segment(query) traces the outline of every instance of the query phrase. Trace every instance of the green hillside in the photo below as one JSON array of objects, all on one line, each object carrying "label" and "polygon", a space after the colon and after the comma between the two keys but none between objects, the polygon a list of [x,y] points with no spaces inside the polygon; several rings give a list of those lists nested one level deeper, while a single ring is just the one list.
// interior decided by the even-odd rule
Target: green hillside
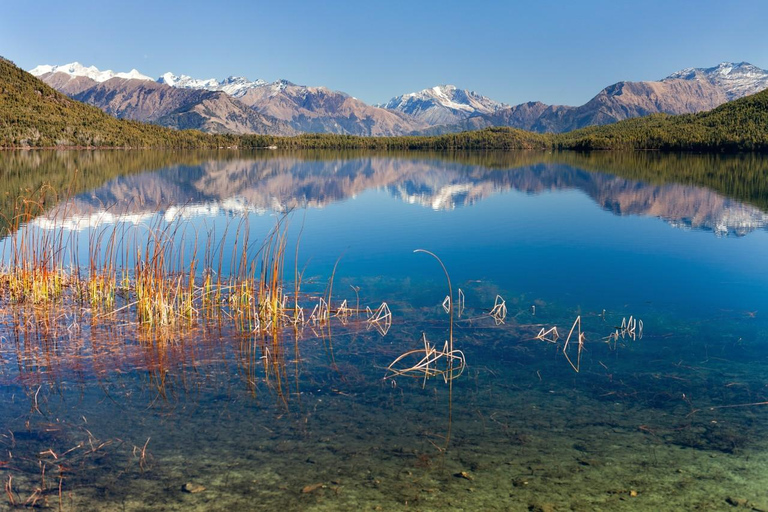
[{"label": "green hillside", "polygon": [[237,143],[237,138],[212,136],[195,131],[178,131],[136,122],[115,119],[97,108],[75,101],[56,91],[9,61],[0,58],[0,147],[43,147],[66,146],[97,147],[167,147],[182,148],[215,147]]},{"label": "green hillside", "polygon": [[667,115],[656,115],[626,120],[615,124],[586,128],[553,136],[553,145],[558,148],[583,150],[602,149],[641,149],[707,152],[768,151],[768,89],[759,93],[724,104],[708,112],[673,116]]}]

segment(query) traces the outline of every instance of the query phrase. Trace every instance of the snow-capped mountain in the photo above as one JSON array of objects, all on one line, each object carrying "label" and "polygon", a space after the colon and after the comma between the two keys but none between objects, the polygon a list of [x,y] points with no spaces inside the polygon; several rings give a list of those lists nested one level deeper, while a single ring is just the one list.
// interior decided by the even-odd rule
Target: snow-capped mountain
[{"label": "snow-capped mountain", "polygon": [[468,90],[460,89],[453,85],[440,85],[427,89],[395,97],[381,107],[394,110],[413,116],[432,125],[455,123],[475,114],[489,114],[509,106]]},{"label": "snow-capped mountain", "polygon": [[175,75],[170,72],[166,72],[156,81],[173,87],[189,89],[196,89],[212,91],[221,91],[233,97],[242,97],[248,90],[266,85],[266,81],[259,79],[251,81],[244,77],[231,76],[225,79],[218,81],[214,78],[206,79],[198,79],[185,75]]},{"label": "snow-capped mountain", "polygon": [[101,83],[113,78],[134,79],[139,80],[154,81],[151,77],[141,74],[138,70],[134,69],[128,72],[115,72],[111,70],[102,71],[94,66],[87,67],[77,62],[61,65],[40,65],[29,71],[33,75],[39,77],[51,73],[63,73],[75,77],[86,77],[97,82]]},{"label": "snow-capped mountain", "polygon": [[175,75],[170,72],[166,72],[157,79],[157,83],[162,83],[173,87],[189,89],[205,89],[205,90],[218,86],[218,82],[215,78],[207,79],[198,79],[185,75]]},{"label": "snow-capped mountain", "polygon": [[[530,102],[512,107],[476,93],[449,85],[442,85],[395,97],[383,105],[371,106],[344,93],[326,88],[297,85],[285,80],[270,82],[234,76],[224,79],[198,79],[185,75],[164,74],[156,81],[134,69],[125,74],[74,63],[58,66],[42,65],[30,71],[56,89],[80,101],[88,102],[114,115],[142,121],[164,123],[176,127],[240,133],[251,130],[261,133],[323,132],[358,135],[387,136],[419,133],[432,135],[495,126],[507,126],[539,132],[563,132],[587,126],[613,123],[624,119],[658,113],[679,114],[706,111],[727,102],[768,88],[768,72],[748,63],[723,63],[710,68],[685,68],[660,81],[636,82],[619,82],[603,89],[592,100],[581,106],[546,105],[538,102]],[[255,119],[247,110],[261,114],[264,118]],[[209,106],[215,99],[216,109]]]},{"label": "snow-capped mountain", "polygon": [[237,99],[261,114],[290,122],[294,129],[303,132],[320,132],[372,136],[393,136],[407,134],[426,127],[424,123],[412,117],[399,112],[371,106],[342,92],[329,89],[325,87],[313,87],[294,84],[286,80],[279,80],[264,86],[251,89]]},{"label": "snow-capped mountain", "polygon": [[730,100],[753,94],[768,88],[768,71],[764,70],[746,62],[734,63],[724,62],[710,68],[687,68],[669,75],[664,81],[675,79],[709,81],[722,90]]}]

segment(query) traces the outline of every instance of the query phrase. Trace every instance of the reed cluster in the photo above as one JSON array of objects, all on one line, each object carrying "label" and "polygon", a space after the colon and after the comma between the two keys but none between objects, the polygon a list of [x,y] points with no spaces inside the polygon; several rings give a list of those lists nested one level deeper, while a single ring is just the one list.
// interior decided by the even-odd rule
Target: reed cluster
[{"label": "reed cluster", "polygon": [[[330,294],[320,297],[314,310],[305,312],[300,302],[318,301],[301,291],[301,276],[297,266],[292,287],[284,282],[289,223],[287,217],[280,218],[273,229],[257,242],[251,242],[247,218],[230,221],[222,234],[209,229],[202,237],[198,226],[181,219],[171,221],[159,220],[146,224],[130,225],[123,223],[96,225],[81,231],[66,229],[61,219],[67,214],[67,205],[59,207],[57,213],[48,215],[45,226],[32,222],[44,208],[44,202],[39,198],[19,200],[0,254],[0,300],[9,305],[45,308],[72,306],[90,314],[94,321],[107,322],[116,318],[152,329],[185,328],[215,319],[232,321],[243,332],[277,333],[286,328],[299,329],[309,322],[327,322],[333,312],[344,324],[350,317],[360,313],[360,305],[350,309],[345,301],[333,309]],[[380,306],[367,324],[385,335],[392,320]]]}]

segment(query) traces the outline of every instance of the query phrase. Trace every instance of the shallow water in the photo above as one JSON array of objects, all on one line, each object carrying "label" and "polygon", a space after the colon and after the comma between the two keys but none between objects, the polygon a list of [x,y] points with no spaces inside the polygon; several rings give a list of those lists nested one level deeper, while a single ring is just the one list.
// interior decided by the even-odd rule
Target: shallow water
[{"label": "shallow water", "polygon": [[[21,227],[19,233],[64,233],[68,265],[88,262],[88,240],[116,231],[124,248],[167,226],[185,250],[178,267],[187,267],[193,246],[223,239],[220,273],[229,274],[245,233],[257,248],[281,218],[288,224],[285,270],[289,289],[295,268],[305,269],[301,297],[308,314],[333,275],[332,309],[345,300],[374,308],[386,300],[393,314],[392,327],[382,336],[362,313],[271,335],[217,317],[168,331],[136,325],[129,306],[109,318],[73,302],[46,308],[4,303],[0,369],[0,474],[15,501],[69,510],[257,510],[278,507],[291,510],[722,510],[737,507],[768,510],[766,349],[768,301],[766,163],[758,157],[495,154],[254,154],[230,153],[9,153],[0,155],[0,166],[10,196],[27,187],[31,172],[75,196]],[[453,340],[467,362],[462,374],[450,382],[417,374],[394,376],[386,368],[401,354],[424,347],[423,336],[439,350],[449,335],[449,316],[440,305],[448,292],[441,266],[418,248],[438,254],[464,298],[463,313],[455,318]],[[642,320],[643,330],[608,339],[629,316]],[[578,315],[585,338],[579,359],[576,331],[564,353],[564,341]],[[489,315],[499,294],[508,312],[501,324]],[[535,339],[542,328],[559,330],[557,344]],[[131,267],[133,255],[122,250],[119,263]],[[12,237],[2,247],[7,263],[12,253]],[[181,489],[188,484],[206,488],[193,494]]]}]

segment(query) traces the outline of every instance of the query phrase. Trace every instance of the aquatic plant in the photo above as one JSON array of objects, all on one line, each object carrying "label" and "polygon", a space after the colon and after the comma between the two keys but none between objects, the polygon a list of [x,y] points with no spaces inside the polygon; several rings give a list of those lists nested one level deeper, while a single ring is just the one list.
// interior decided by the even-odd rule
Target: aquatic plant
[{"label": "aquatic plant", "polygon": [[[584,343],[586,338],[584,334],[581,330],[581,316],[579,315],[574,322],[567,337],[562,350],[565,357],[571,366],[576,372],[580,372],[580,366],[581,354],[584,347]],[[568,353],[568,348],[575,330],[577,334],[577,340],[576,338],[577,348],[576,362],[575,365]]]},{"label": "aquatic plant", "polygon": [[628,336],[632,341],[636,341],[638,339],[642,339],[644,325],[642,320],[634,318],[631,314],[628,320],[625,316],[622,319],[621,325],[614,329],[616,330],[603,339],[610,345],[613,344],[614,348],[620,338],[623,339]]},{"label": "aquatic plant", "polygon": [[496,325],[504,324],[507,314],[507,309],[505,300],[499,295],[496,295],[494,305],[489,314],[494,320]]},{"label": "aquatic plant", "polygon": [[389,306],[385,301],[380,306],[374,310],[371,310],[370,307],[366,307],[368,329],[374,328],[383,336],[387,335],[392,323],[392,315]]},{"label": "aquatic plant", "polygon": [[560,337],[556,326],[554,326],[546,330],[543,326],[535,338],[542,341],[555,344]]},{"label": "aquatic plant", "polygon": [[[418,349],[405,352],[396,358],[387,368],[388,374],[385,378],[393,378],[399,376],[411,376],[423,377],[423,388],[428,378],[439,376],[447,383],[462,374],[466,366],[464,353],[459,350],[449,350],[448,341],[446,341],[442,350],[437,350],[435,346],[429,343],[424,332],[422,335],[422,340],[424,344],[424,349]],[[417,363],[399,368],[399,364],[412,356],[421,356]],[[439,367],[439,361],[445,361],[445,370]]]},{"label": "aquatic plant", "polygon": [[[449,315],[449,335],[443,350],[439,351],[427,341],[426,334],[422,332],[422,340],[425,348],[408,351],[400,355],[387,367],[387,371],[391,372],[386,378],[397,376],[412,376],[423,377],[425,382],[429,377],[442,376],[450,388],[449,393],[452,397],[452,380],[462,374],[466,363],[464,355],[460,350],[454,350],[453,344],[454,312],[454,302],[451,298],[453,294],[450,277],[445,266],[438,256],[431,252],[423,249],[417,249],[413,253],[424,253],[434,258],[440,265],[446,277],[448,289],[448,294],[442,305]],[[391,324],[391,313],[384,302],[376,313],[369,312],[369,323],[373,319],[383,318]],[[414,365],[398,369],[398,363],[412,355],[419,355],[423,353],[425,355]],[[445,360],[447,367],[443,370],[431,366],[441,360]]]}]

